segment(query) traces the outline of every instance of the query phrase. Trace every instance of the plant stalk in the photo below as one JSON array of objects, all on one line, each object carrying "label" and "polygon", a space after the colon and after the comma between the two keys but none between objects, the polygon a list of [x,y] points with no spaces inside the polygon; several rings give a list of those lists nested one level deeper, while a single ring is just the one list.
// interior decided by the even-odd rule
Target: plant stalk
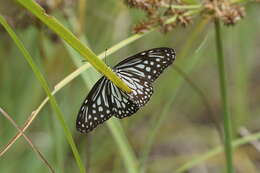
[{"label": "plant stalk", "polygon": [[222,104],[223,112],[224,132],[224,146],[226,158],[226,165],[227,173],[234,173],[233,163],[232,152],[233,154],[232,148],[232,144],[231,123],[231,119],[228,108],[228,100],[227,89],[226,80],[225,73],[226,75],[225,69],[222,40],[221,35],[221,27],[219,22],[216,18],[215,23],[215,29],[217,57],[218,64],[219,80],[220,89]]}]

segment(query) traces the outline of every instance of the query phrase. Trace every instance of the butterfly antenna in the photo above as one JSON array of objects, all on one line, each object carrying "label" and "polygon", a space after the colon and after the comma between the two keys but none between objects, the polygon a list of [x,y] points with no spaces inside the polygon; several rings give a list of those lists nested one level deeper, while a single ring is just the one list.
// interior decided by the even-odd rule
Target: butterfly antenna
[{"label": "butterfly antenna", "polygon": [[106,59],[107,61],[106,55],[107,51],[107,47],[105,50],[105,63],[107,64],[107,62]]}]

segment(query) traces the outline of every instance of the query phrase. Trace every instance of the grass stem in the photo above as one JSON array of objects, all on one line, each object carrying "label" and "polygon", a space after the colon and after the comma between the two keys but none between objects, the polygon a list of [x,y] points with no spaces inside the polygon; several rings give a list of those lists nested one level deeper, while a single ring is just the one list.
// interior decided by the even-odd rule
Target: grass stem
[{"label": "grass stem", "polygon": [[223,111],[224,131],[224,145],[226,157],[226,165],[227,173],[233,173],[234,171],[233,165],[232,150],[232,146],[231,141],[232,143],[231,124],[231,119],[228,108],[228,99],[227,90],[226,79],[225,74],[226,74],[225,70],[225,66],[223,52],[223,48],[221,34],[221,28],[219,20],[215,20],[215,27],[216,41],[217,59],[218,63],[219,79],[220,89],[222,104]]}]

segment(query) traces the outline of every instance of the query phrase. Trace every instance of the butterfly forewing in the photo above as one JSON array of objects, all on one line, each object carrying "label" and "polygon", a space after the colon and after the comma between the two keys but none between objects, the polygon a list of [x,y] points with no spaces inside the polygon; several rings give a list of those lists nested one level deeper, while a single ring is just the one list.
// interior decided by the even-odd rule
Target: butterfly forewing
[{"label": "butterfly forewing", "polygon": [[105,77],[102,77],[94,86],[85,100],[82,105],[78,114],[77,121],[77,130],[83,133],[86,133],[94,129],[98,125],[109,119],[113,115],[118,118],[123,118],[131,115],[135,113],[140,107],[132,101],[128,95],[116,86],[109,80]]},{"label": "butterfly forewing", "polygon": [[78,131],[85,133],[90,131],[94,129],[97,125],[102,123],[107,120],[113,115],[112,113],[111,104],[108,97],[107,93],[109,92],[108,87],[108,83],[110,83],[111,82],[104,77],[102,77],[93,87],[92,89],[83,103],[78,114],[76,126]]},{"label": "butterfly forewing", "polygon": [[174,49],[168,48],[154,48],[156,49],[152,49],[145,51],[141,52],[133,56],[129,57],[118,64],[114,67],[119,73],[126,74],[131,74],[136,78],[148,81],[152,83],[156,79],[157,79],[159,75],[163,72],[165,68],[172,64],[175,58],[175,53]]},{"label": "butterfly forewing", "polygon": [[77,117],[77,129],[81,132],[86,133],[94,129],[97,125],[102,123],[107,120],[113,115],[118,118],[123,118],[131,115],[138,111],[140,107],[144,106],[150,99],[150,98],[153,93],[153,89],[152,84],[164,70],[166,68],[174,61],[175,57],[175,51],[170,48],[157,48],[144,51],[133,56],[127,58],[116,65],[113,69],[116,74],[134,91],[130,94],[126,93],[116,86],[109,80],[103,76],[94,86],[83,103]]}]

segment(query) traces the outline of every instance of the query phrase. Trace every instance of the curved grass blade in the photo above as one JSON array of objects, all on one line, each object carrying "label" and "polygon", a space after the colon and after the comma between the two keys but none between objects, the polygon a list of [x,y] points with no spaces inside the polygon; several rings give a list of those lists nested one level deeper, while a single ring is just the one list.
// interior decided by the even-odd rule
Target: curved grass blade
[{"label": "curved grass blade", "polygon": [[34,15],[38,18],[51,29],[62,38],[72,47],[80,53],[95,69],[103,74],[109,79],[116,85],[123,90],[129,93],[132,92],[132,91],[106,64],[102,61],[85,45],[75,36],[66,28],[54,17],[53,16],[49,16],[37,3],[31,0],[15,0],[28,10]]},{"label": "curved grass blade", "polygon": [[63,117],[63,113],[59,107],[57,102],[54,96],[52,95],[46,80],[44,78],[39,69],[34,62],[33,59],[22,43],[18,38],[15,33],[6,21],[3,16],[0,15],[0,22],[2,25],[6,30],[17,46],[24,56],[24,57],[32,69],[40,84],[46,93],[49,99],[56,116],[62,126],[64,132],[67,140],[70,145],[71,148],[76,161],[81,173],[85,173],[85,169],[83,164],[79,155],[79,153],[73,139],[72,134],[71,134],[67,125]]},{"label": "curved grass blade", "polygon": [[[121,124],[118,119],[112,118],[110,120],[105,123],[108,127],[115,141],[118,146],[124,162],[125,166],[129,173],[138,173],[138,169],[137,164],[138,163],[137,159],[129,142],[121,125]],[[87,73],[92,76],[89,76],[88,78],[84,78],[83,76],[84,83],[89,87],[94,85],[96,80],[91,79],[94,78],[99,78],[96,73]],[[79,58],[77,52],[76,52],[70,47],[66,44],[65,45],[71,56],[71,57],[76,65],[80,65],[75,61]],[[85,40],[84,38],[81,40]]]}]

